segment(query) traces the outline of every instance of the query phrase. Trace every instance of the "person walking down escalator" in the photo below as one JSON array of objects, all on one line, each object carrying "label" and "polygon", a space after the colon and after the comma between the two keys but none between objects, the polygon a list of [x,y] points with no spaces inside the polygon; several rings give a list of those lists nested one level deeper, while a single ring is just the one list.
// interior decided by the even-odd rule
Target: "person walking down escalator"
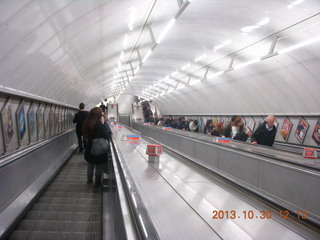
[{"label": "person walking down escalator", "polygon": [[110,142],[111,137],[109,132],[107,128],[104,124],[104,120],[101,108],[96,107],[90,110],[89,116],[85,120],[83,124],[83,132],[84,136],[88,141],[85,151],[84,159],[88,162],[87,173],[87,183],[92,185],[93,181],[94,169],[95,171],[95,184],[100,186],[102,178],[102,173],[104,169],[107,170],[108,162],[110,154],[110,147],[107,152],[100,155],[93,155],[91,151],[92,149],[93,139],[101,138],[106,139]]},{"label": "person walking down escalator", "polygon": [[153,113],[151,109],[149,108],[151,107],[147,107],[147,108],[144,113],[145,121],[146,122],[150,122],[151,121],[153,117]]},{"label": "person walking down escalator", "polygon": [[79,112],[75,114],[73,121],[73,123],[76,123],[76,133],[77,135],[79,148],[79,152],[82,152],[84,148],[85,150],[86,144],[86,139],[83,137],[82,126],[85,119],[88,116],[89,112],[87,111],[85,111],[85,107],[84,103],[80,103],[79,106]]}]

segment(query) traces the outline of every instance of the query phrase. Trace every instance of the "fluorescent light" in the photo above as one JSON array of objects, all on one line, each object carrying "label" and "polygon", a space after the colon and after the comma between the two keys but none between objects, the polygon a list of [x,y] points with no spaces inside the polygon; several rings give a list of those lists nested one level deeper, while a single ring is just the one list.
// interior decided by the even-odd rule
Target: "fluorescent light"
[{"label": "fluorescent light", "polygon": [[265,18],[259,22],[258,21],[257,25],[261,26],[266,24],[270,22],[270,18],[268,17]]},{"label": "fluorescent light", "polygon": [[202,81],[200,80],[196,80],[198,81],[194,81],[189,84],[189,85],[193,85],[198,83]]},{"label": "fluorescent light", "polygon": [[152,52],[152,50],[149,50],[144,58],[143,57],[142,63],[144,63],[148,58],[151,54]]},{"label": "fluorescent light", "polygon": [[293,2],[292,5],[296,6],[305,1],[303,0],[297,0]]},{"label": "fluorescent light", "polygon": [[178,74],[178,70],[177,70],[173,72],[170,74],[173,76]]},{"label": "fluorescent light", "polygon": [[231,42],[231,39],[229,39],[225,41],[218,45],[214,47],[213,51],[215,51],[224,47],[230,44],[231,44],[232,40]]},{"label": "fluorescent light", "polygon": [[134,71],[134,75],[135,74],[139,71],[140,67],[139,65]]},{"label": "fluorescent light", "polygon": [[250,32],[255,29],[260,28],[260,26],[259,25],[256,25],[252,26],[247,26],[242,28],[241,31],[246,33]]},{"label": "fluorescent light", "polygon": [[235,66],[234,69],[239,69],[252,64],[258,62],[262,60],[259,58],[257,58],[249,61]]},{"label": "fluorescent light", "polygon": [[313,38],[298,44],[292,46],[278,51],[278,54],[282,54],[296,49],[307,45],[312,44],[316,42],[320,41],[320,36]]},{"label": "fluorescent light", "polygon": [[128,35],[126,34],[123,36],[125,37],[123,41],[123,45],[125,49],[126,48],[128,43]]},{"label": "fluorescent light", "polygon": [[197,62],[206,58],[207,56],[207,54],[204,54],[200,56],[195,59],[194,62]]},{"label": "fluorescent light", "polygon": [[232,40],[231,42],[231,39],[229,39],[225,41],[221,44],[224,44],[224,46],[231,44]]},{"label": "fluorescent light", "polygon": [[175,22],[176,21],[174,18],[170,20],[170,21],[163,31],[160,35],[158,39],[155,41],[159,44],[171,28]]},{"label": "fluorescent light", "polygon": [[224,72],[225,71],[221,71],[214,73],[208,76],[207,79],[210,79],[223,74]]},{"label": "fluorescent light", "polygon": [[181,70],[184,70],[190,67],[190,63],[187,64],[181,67]]},{"label": "fluorescent light", "polygon": [[182,83],[181,86],[180,86],[176,89],[181,89],[185,87],[184,83],[183,85]]},{"label": "fluorescent light", "polygon": [[122,51],[120,55],[121,60],[124,56],[124,51]]},{"label": "fluorescent light", "polygon": [[224,44],[220,44],[214,47],[214,51],[215,51],[224,47]]}]

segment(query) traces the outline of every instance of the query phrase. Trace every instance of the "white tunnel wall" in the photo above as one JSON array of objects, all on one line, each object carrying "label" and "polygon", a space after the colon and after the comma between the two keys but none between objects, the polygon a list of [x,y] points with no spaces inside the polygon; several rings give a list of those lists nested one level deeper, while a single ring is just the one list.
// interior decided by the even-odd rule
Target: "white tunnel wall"
[{"label": "white tunnel wall", "polygon": [[319,114],[320,110],[320,101],[319,97],[320,83],[320,67],[319,49],[313,48],[308,51],[305,49],[297,50],[291,53],[273,57],[243,68],[231,71],[212,79],[205,80],[192,86],[186,87],[166,95],[154,99],[153,101],[163,115],[172,114],[182,115],[185,114],[231,114],[235,113],[248,114],[260,114],[264,115],[269,113],[276,114]]},{"label": "white tunnel wall", "polygon": [[138,101],[137,97],[135,97],[131,95],[122,95],[117,99],[117,103],[119,104],[119,113],[122,114],[129,114],[131,111],[132,107],[132,103]]}]

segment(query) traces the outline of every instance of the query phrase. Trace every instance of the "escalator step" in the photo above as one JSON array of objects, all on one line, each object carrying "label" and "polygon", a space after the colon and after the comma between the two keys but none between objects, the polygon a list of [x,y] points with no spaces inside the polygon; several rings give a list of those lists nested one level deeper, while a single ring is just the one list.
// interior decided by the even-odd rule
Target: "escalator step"
[{"label": "escalator step", "polygon": [[82,159],[76,158],[71,158],[61,171],[49,185],[45,191],[24,217],[16,228],[9,237],[10,240],[26,239],[45,240],[55,239],[78,240],[101,239],[101,221],[102,201],[101,196],[102,190],[101,186],[90,185],[86,184],[87,178],[87,165]]},{"label": "escalator step", "polygon": [[49,197],[51,198],[55,197],[70,198],[76,197],[81,198],[87,198],[94,199],[101,198],[100,194],[93,193],[93,192],[88,193],[82,192],[75,193],[65,192],[55,192],[47,191],[41,196],[45,197]]},{"label": "escalator step", "polygon": [[94,232],[99,233],[101,230],[101,222],[83,222],[65,221],[67,222],[59,221],[42,221],[36,220],[38,221],[30,220],[22,220],[20,224],[18,225],[17,230],[38,231],[59,232]]},{"label": "escalator step", "polygon": [[77,197],[71,198],[62,198],[44,197],[40,197],[38,201],[36,202],[40,203],[44,203],[51,204],[49,203],[56,204],[62,204],[66,205],[70,204],[77,205],[100,205],[101,203],[101,198],[92,199],[88,198],[81,198]]},{"label": "escalator step", "polygon": [[32,220],[42,220],[63,221],[81,221],[79,222],[86,221],[97,222],[101,220],[101,214],[99,213],[94,213],[64,212],[44,211],[29,211],[27,215],[26,214],[25,219]]},{"label": "escalator step", "polygon": [[99,240],[101,239],[101,235],[97,233],[93,232],[85,232],[87,233],[79,232],[81,233],[75,232],[76,233],[66,232],[59,233],[53,232],[48,232],[32,231],[34,232],[28,231],[23,231],[17,230],[10,236],[9,240],[27,240],[25,239],[32,240],[40,240],[38,239],[45,240]]},{"label": "escalator step", "polygon": [[38,211],[47,211],[66,212],[97,212],[97,213],[101,211],[101,206],[79,205],[71,205],[51,204],[47,204],[35,203],[31,210]]},{"label": "escalator step", "polygon": [[72,187],[64,187],[63,185],[59,187],[53,186],[51,187],[50,185],[46,190],[46,191],[59,192],[76,192],[74,193],[83,192],[89,193],[91,192],[96,193],[100,193],[101,191],[101,189],[94,186],[91,186],[89,187],[85,185],[81,186],[83,185]]}]

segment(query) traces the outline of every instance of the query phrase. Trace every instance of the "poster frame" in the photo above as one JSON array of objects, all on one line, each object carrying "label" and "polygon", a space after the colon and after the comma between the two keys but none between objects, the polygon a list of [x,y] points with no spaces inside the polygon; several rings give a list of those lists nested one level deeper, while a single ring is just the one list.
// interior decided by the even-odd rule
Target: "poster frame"
[{"label": "poster frame", "polygon": [[42,132],[43,132],[43,136],[45,137],[44,134],[44,122],[42,110],[42,105],[43,104],[39,103],[38,108],[36,112],[37,124],[37,140],[40,140]]},{"label": "poster frame", "polygon": [[18,142],[19,146],[21,146],[26,132],[27,132],[26,125],[26,116],[24,108],[24,100],[21,100],[21,101],[16,111],[17,130],[18,136]]},{"label": "poster frame", "polygon": [[[13,119],[12,108],[10,102],[10,98],[9,96],[6,100],[6,101],[1,110],[1,123],[4,147],[4,152],[7,152],[11,141],[15,133],[15,129],[13,125]],[[7,114],[9,114],[8,119],[9,122],[7,124],[6,122],[4,118],[5,117],[4,114],[7,108],[11,112]],[[8,129],[8,131],[10,127],[10,133],[4,130]],[[6,124],[11,125],[11,127],[7,126],[8,125]],[[7,132],[10,135],[6,135]]]},{"label": "poster frame", "polygon": [[312,138],[317,145],[319,146],[320,144],[320,118],[319,118],[316,123],[315,126],[315,127],[312,134]]},{"label": "poster frame", "polygon": [[[288,117],[284,117],[286,118],[283,120],[282,128],[281,126],[280,134],[282,138],[285,142],[287,142],[289,138],[293,125],[293,124]],[[285,125],[285,123],[287,123],[289,127],[288,129],[284,129]]]},{"label": "poster frame", "polygon": [[[35,132],[37,132],[36,115],[34,109],[34,105],[35,105],[33,101],[30,104],[30,106],[27,112],[28,131],[29,133],[29,143],[33,142],[32,141],[33,135],[34,137]],[[32,117],[32,111],[33,113],[33,120]]]},{"label": "poster frame", "polygon": [[[304,144],[303,143],[306,137],[308,130],[309,126],[310,126],[308,122],[305,119],[301,117],[299,120],[297,127],[295,131],[294,135],[300,143],[300,144]],[[302,132],[304,132],[304,134],[301,138],[300,135],[302,130],[306,130]],[[303,129],[299,129],[300,125],[301,126],[305,127]],[[304,122],[306,123],[306,127],[303,123],[301,124],[299,123]]]}]

